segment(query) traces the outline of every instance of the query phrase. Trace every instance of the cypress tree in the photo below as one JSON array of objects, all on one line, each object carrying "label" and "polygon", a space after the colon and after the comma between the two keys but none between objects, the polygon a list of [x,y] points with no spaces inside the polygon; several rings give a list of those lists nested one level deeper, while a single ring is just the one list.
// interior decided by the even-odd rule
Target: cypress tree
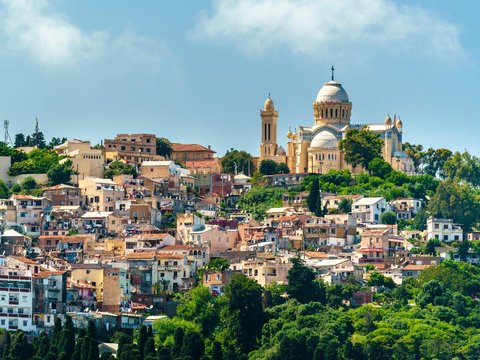
[{"label": "cypress tree", "polygon": [[320,198],[320,193],[319,182],[318,178],[315,178],[313,182],[307,199],[307,203],[309,211],[313,213],[316,213],[318,207],[320,206],[320,210],[321,208],[321,204],[319,206],[319,202],[321,203]]},{"label": "cypress tree", "polygon": [[98,360],[99,358],[99,354],[98,345],[96,340],[92,338],[89,339],[88,360]]},{"label": "cypress tree", "polygon": [[148,336],[147,331],[148,333],[147,327],[144,325],[142,325],[139,330],[137,340],[137,347],[139,351],[141,359],[143,359],[144,355],[144,350],[145,346]]},{"label": "cypress tree", "polygon": [[155,357],[156,352],[155,350],[155,346],[153,337],[148,337],[145,343],[143,353],[144,359],[146,359],[151,356],[151,357]]},{"label": "cypress tree", "polygon": [[223,360],[223,354],[221,346],[221,343],[217,341],[214,341],[212,350],[212,354],[211,359],[214,360]]}]

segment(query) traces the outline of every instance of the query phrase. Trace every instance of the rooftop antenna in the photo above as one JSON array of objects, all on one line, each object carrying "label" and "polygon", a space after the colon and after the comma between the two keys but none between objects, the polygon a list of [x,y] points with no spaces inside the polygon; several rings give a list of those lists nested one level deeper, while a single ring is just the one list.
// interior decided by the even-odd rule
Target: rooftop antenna
[{"label": "rooftop antenna", "polygon": [[332,64],[331,71],[332,71],[331,80],[334,81],[334,71],[335,69],[333,65]]},{"label": "rooftop antenna", "polygon": [[9,120],[4,120],[4,143],[7,144],[12,144],[12,141],[10,137],[8,127],[9,129]]}]

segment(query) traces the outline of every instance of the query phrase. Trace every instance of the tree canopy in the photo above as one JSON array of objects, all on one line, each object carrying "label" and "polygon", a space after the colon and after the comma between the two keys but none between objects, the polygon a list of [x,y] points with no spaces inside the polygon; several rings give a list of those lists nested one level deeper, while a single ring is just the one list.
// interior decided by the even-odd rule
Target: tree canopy
[{"label": "tree canopy", "polygon": [[359,130],[357,129],[351,129],[346,132],[346,137],[339,142],[339,147],[344,153],[345,161],[354,167],[361,166],[367,170],[370,162],[374,159],[380,157],[383,142],[381,139],[379,134],[369,130],[365,127]]},{"label": "tree canopy", "polygon": [[252,155],[247,152],[242,150],[241,151],[231,148],[233,149],[228,150],[222,160],[221,163],[223,170],[223,172],[233,174],[242,172],[249,176],[255,171],[254,166],[253,159]]}]

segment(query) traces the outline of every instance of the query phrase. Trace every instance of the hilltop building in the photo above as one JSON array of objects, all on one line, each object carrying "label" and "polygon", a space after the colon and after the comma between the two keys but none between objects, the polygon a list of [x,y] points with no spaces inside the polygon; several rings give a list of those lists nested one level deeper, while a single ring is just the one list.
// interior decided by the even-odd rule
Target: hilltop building
[{"label": "hilltop building", "polygon": [[403,121],[394,114],[393,120],[388,114],[383,124],[351,124],[352,103],[342,85],[334,80],[332,67],[332,80],[324,84],[313,103],[313,114],[314,122],[312,126],[300,126],[298,131],[287,131],[287,151],[277,144],[277,131],[278,113],[270,96],[265,102],[264,107],[260,112],[261,124],[260,160],[269,159],[279,162],[286,162],[292,173],[325,173],[332,169],[338,170],[347,169],[355,170],[345,161],[343,152],[339,148],[339,141],[344,139],[349,129],[360,129],[364,127],[379,134],[384,143],[382,151],[382,156],[394,169],[408,173],[413,173],[413,161],[402,151],[403,129]]}]

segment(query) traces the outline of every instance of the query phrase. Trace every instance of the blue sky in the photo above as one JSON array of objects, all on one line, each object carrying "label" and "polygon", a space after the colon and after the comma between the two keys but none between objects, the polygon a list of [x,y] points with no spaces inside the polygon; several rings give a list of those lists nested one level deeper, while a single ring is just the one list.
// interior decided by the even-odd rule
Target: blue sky
[{"label": "blue sky", "polygon": [[46,137],[63,136],[90,140],[94,143],[122,132],[147,132],[166,137],[175,142],[210,144],[222,156],[229,147],[244,149],[257,156],[260,134],[259,110],[270,91],[279,115],[279,143],[285,146],[285,135],[289,128],[313,124],[312,103],[323,83],[329,80],[331,64],[336,66],[336,79],[343,84],[353,104],[352,123],[382,122],[387,114],[399,114],[404,122],[404,141],[437,147],[465,150],[480,156],[480,143],[477,139],[479,80],[478,13],[480,5],[473,1],[427,0],[423,1],[359,0],[172,1],[82,0],[0,0],[0,117],[10,120],[10,133],[32,133],[36,116]]}]

